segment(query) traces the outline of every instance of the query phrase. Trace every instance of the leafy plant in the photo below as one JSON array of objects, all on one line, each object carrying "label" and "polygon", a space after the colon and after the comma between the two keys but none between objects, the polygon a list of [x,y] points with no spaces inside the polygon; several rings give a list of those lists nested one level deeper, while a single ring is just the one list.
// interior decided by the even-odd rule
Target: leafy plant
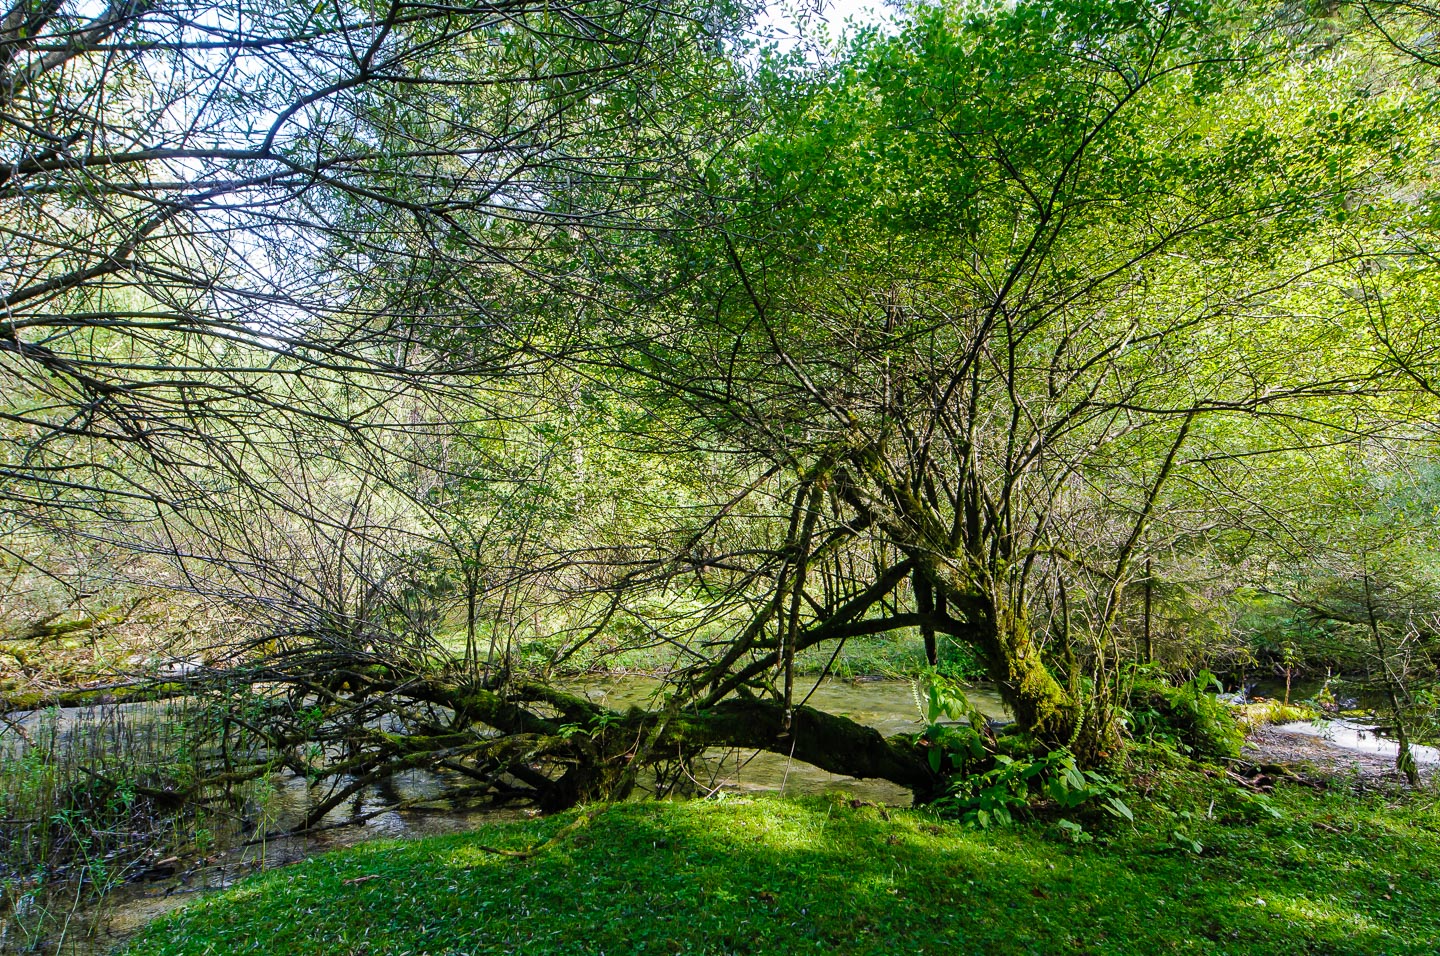
[{"label": "leafy plant", "polygon": [[[968,698],[959,684],[933,668],[927,668],[912,685],[912,691],[921,720],[927,726],[916,738],[918,744],[925,748],[931,770],[938,774],[944,772],[961,772],[986,756],[987,751],[982,734],[987,726],[985,717]],[[941,722],[947,718],[951,720],[965,720],[968,724],[949,724]]]},{"label": "leafy plant", "polygon": [[1080,769],[1073,755],[1063,750],[1049,753],[1045,759],[1045,794],[1056,803],[1065,809],[1078,809],[1092,802],[1109,815],[1134,823],[1134,815],[1121,797],[1124,787],[1097,771]]},{"label": "leafy plant", "polygon": [[1200,842],[1189,835],[1184,827],[1172,828],[1170,835],[1170,847],[1195,855],[1203,854],[1204,846]]},{"label": "leafy plant", "polygon": [[1229,709],[1210,692],[1221,687],[1218,680],[1210,671],[1202,670],[1192,679],[1178,686],[1172,685],[1154,675],[1151,669],[1137,669],[1131,688],[1128,705],[1123,715],[1131,737],[1167,743],[1183,753],[1204,757],[1237,757],[1244,735]]},{"label": "leafy plant", "polygon": [[1093,838],[1085,829],[1083,825],[1065,818],[1061,818],[1056,821],[1056,825],[1071,842],[1077,844],[1090,842]]},{"label": "leafy plant", "polygon": [[[1111,816],[1133,822],[1133,813],[1121,797],[1123,787],[1097,771],[1081,769],[1070,751],[1059,749],[1029,760],[996,754],[991,768],[981,773],[958,776],[951,782],[948,795],[936,802],[937,809],[981,829],[1012,824],[1018,814],[1025,811],[1034,797],[1044,797],[1060,808],[1073,811],[1094,805]],[[1075,840],[1084,827],[1067,819],[1060,824]]]},{"label": "leafy plant", "polygon": [[1028,807],[1030,783],[1046,769],[1044,760],[1029,762],[1019,761],[1005,755],[995,755],[993,767],[982,773],[957,776],[951,783],[948,796],[936,802],[937,809],[979,829],[1012,825],[1016,815]]}]

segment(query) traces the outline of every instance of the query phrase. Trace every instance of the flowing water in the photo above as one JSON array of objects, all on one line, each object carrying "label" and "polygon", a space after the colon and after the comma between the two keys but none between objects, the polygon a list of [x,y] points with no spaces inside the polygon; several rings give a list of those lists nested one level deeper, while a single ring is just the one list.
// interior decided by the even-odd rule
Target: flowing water
[{"label": "flowing water", "polygon": [[[1271,728],[1278,733],[1321,740],[1334,749],[1356,754],[1395,760],[1399,752],[1399,745],[1377,720],[1350,716],[1336,716],[1316,722],[1306,721],[1289,722]],[[1329,682],[1313,679],[1295,679],[1287,691],[1285,680],[1272,678],[1248,684],[1248,698],[1299,701],[1315,700]],[[1373,715],[1383,715],[1389,711],[1389,699],[1380,689],[1372,687],[1356,690],[1341,685],[1343,690],[1334,696],[1336,705],[1345,712],[1357,708]],[[1422,768],[1440,766],[1440,748],[1412,743],[1410,749],[1417,765]]]},{"label": "flowing water", "polygon": [[[109,891],[100,902],[75,908],[74,916],[52,920],[43,940],[29,935],[39,912],[0,912],[0,953],[61,951],[78,956],[105,953],[148,922],[202,894],[219,889],[252,872],[373,839],[414,838],[469,830],[484,823],[526,817],[526,811],[473,810],[447,804],[444,797],[459,780],[449,775],[414,770],[368,789],[329,814],[315,832],[262,840],[255,833],[281,832],[298,824],[318,796],[303,778],[280,774],[246,808],[247,819],[206,820],[210,846],[162,856],[160,849],[133,867],[139,878]],[[131,704],[31,714],[0,731],[0,761],[21,759],[37,738],[46,737],[48,749],[66,763],[70,777],[100,769],[119,751],[136,767],[136,756],[162,762],[161,732],[178,724],[170,704]],[[695,766],[697,792],[779,792],[791,795],[838,792],[871,802],[899,805],[910,803],[910,792],[889,782],[843,777],[777,754],[714,750]],[[923,727],[911,683],[902,681],[848,681],[826,679],[814,684],[801,680],[796,694],[811,706],[872,726],[885,736],[919,732]],[[578,683],[570,689],[612,709],[655,706],[666,686],[655,678],[631,676]],[[988,716],[1003,717],[1003,708],[995,692],[983,688],[970,691],[971,703]],[[420,799],[432,801],[430,808],[386,811],[387,806]],[[65,900],[37,900],[26,905],[65,913]]]},{"label": "flowing water", "polygon": [[[1371,755],[1395,760],[1399,752],[1399,743],[1382,735],[1373,723],[1347,718],[1340,718],[1317,723],[1305,721],[1287,723],[1274,728],[1277,732],[1322,739],[1335,748],[1354,753]],[[1411,744],[1410,751],[1418,767],[1432,767],[1440,765],[1440,749],[1430,746]]]},{"label": "flowing water", "polygon": [[[375,839],[419,837],[470,830],[484,823],[526,817],[527,811],[485,811],[447,805],[443,797],[458,780],[447,775],[416,771],[377,785],[331,813],[315,832],[275,839],[256,839],[254,833],[283,830],[299,823],[317,796],[302,777],[278,776],[243,826],[215,827],[211,849],[158,862],[135,881],[119,887],[50,932],[43,944],[27,938],[15,913],[0,914],[0,953],[55,952],[63,934],[63,952],[83,956],[105,953],[154,918],[259,869],[283,865],[319,853]],[[910,792],[887,782],[842,777],[778,754],[713,751],[696,767],[696,791],[779,792],[793,795],[838,792],[875,803],[908,804]],[[811,706],[872,726],[885,736],[920,732],[923,722],[909,681],[847,681],[827,679],[813,685],[802,680],[796,694]],[[129,719],[124,708],[91,708],[44,717],[35,714],[18,722],[23,731],[34,734],[46,718],[59,721],[51,731],[59,743],[73,739],[78,761],[103,761],[95,735],[79,732],[98,723],[108,727],[110,745],[141,747],[148,731],[165,722],[165,709],[156,705],[129,705]],[[1341,719],[1318,724],[1298,723],[1276,728],[1284,733],[1322,737],[1338,749],[1393,757],[1397,746],[1360,721]],[[612,709],[657,706],[666,686],[654,678],[629,676],[576,683],[570,689]],[[989,718],[1005,717],[999,696],[986,687],[969,690],[970,701]],[[1440,766],[1440,750],[1415,746],[1417,764]],[[422,798],[434,801],[430,809],[384,811],[386,806]],[[0,757],[13,756],[17,741],[9,727],[0,733]]]}]

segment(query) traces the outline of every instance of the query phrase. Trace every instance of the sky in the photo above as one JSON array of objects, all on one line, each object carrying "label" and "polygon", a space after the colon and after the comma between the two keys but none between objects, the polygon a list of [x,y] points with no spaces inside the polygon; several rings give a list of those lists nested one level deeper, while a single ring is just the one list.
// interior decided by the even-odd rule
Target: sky
[{"label": "sky", "polygon": [[796,41],[807,28],[813,32],[814,25],[823,21],[832,40],[839,36],[847,19],[862,23],[876,22],[884,17],[884,0],[771,0],[765,13],[756,24],[756,32],[772,30],[783,47]]}]

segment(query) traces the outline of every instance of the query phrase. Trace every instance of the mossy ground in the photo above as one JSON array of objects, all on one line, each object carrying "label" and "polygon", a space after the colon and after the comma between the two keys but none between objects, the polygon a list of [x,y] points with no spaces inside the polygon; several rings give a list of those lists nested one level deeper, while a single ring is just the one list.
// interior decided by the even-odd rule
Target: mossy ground
[{"label": "mossy ground", "polygon": [[1311,721],[1319,719],[1323,716],[1316,708],[1300,703],[1289,704],[1279,701],[1267,700],[1232,706],[1231,710],[1241,730],[1248,733],[1263,726],[1301,721]]},{"label": "mossy ground", "polygon": [[424,841],[370,844],[263,874],[156,923],[126,950],[128,956],[321,953],[452,956],[482,954],[988,954],[1433,954],[1440,949],[1440,815],[1431,796],[1368,796],[1284,786],[1268,801],[1225,785],[1222,777],[1156,759],[1132,776],[1139,822],[1094,829],[1091,842],[1071,844],[1055,824],[1037,821],[1005,831],[976,832],[920,812],[851,805],[841,800],[742,799],[617,805],[531,859],[516,859],[481,847],[527,847],[568,825],[574,813]]}]

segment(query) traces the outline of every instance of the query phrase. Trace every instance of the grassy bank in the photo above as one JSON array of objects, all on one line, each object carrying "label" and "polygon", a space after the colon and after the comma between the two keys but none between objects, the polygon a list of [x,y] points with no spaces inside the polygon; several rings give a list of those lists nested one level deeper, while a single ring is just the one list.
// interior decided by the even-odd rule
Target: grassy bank
[{"label": "grassy bank", "polygon": [[371,844],[261,875],[155,924],[125,952],[132,956],[222,953],[458,954],[895,953],[996,954],[1054,953],[1433,954],[1440,946],[1440,816],[1430,797],[1363,797],[1284,786],[1267,802],[1213,780],[1159,767],[1140,772],[1135,785],[1151,794],[1135,825],[1088,831],[1089,842],[1072,844],[1055,824],[1036,822],[1007,831],[977,832],[921,814],[825,800],[795,802],[765,799],[616,806],[530,859],[506,856],[484,849],[529,847],[569,825],[575,814],[492,827],[470,834],[405,843]]}]

